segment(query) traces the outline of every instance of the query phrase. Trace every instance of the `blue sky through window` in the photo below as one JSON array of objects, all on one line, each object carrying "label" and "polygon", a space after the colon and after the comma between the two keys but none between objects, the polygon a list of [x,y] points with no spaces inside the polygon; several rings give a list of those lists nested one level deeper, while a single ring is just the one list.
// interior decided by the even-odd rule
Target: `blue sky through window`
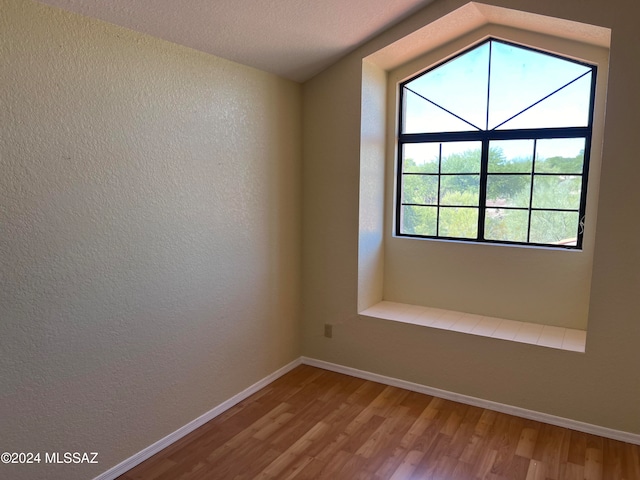
[{"label": "blue sky through window", "polygon": [[[427,72],[404,85],[405,106],[404,111],[403,133],[426,133],[561,127],[583,127],[588,125],[592,76],[592,67],[544,53],[497,41],[491,40],[480,45]],[[559,150],[575,150],[571,145],[563,146],[559,140],[556,145]],[[514,156],[526,156],[527,152],[523,151],[508,153]]]}]

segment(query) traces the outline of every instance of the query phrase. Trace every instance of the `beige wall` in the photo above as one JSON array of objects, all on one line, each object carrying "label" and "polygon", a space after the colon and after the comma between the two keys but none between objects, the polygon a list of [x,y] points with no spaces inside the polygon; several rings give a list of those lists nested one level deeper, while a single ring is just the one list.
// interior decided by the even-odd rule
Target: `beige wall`
[{"label": "beige wall", "polygon": [[0,428],[3,451],[99,451],[99,465],[63,466],[54,465],[0,466],[1,478],[87,479],[97,475],[182,426],[299,356],[301,173],[301,86],[262,72],[103,23],[24,0],[0,0],[0,244]]},{"label": "beige wall", "polygon": [[[633,207],[640,204],[640,190],[636,186],[640,173],[635,137],[640,125],[640,95],[636,87],[640,72],[640,57],[636,54],[640,39],[635,19],[640,15],[640,4],[626,0],[603,3],[598,0],[543,1],[523,0],[491,0],[490,4],[612,28],[606,124],[604,135],[597,229],[595,233],[590,297],[584,298],[589,282],[590,259],[567,273],[580,274],[578,291],[588,305],[587,352],[581,354],[358,316],[358,255],[368,268],[381,261],[369,244],[363,256],[359,214],[358,193],[364,187],[362,199],[381,189],[378,184],[362,182],[367,176],[367,164],[361,173],[359,163],[367,158],[359,146],[363,60],[373,53],[465,4],[463,0],[439,0],[370,42],[304,85],[303,248],[303,355],[430,386],[633,433],[640,434],[640,385],[634,373],[640,363],[640,306],[637,293],[640,282],[640,254],[636,245],[640,227],[633,219]],[[476,249],[459,244],[463,256],[491,275],[491,260],[500,256],[501,247],[487,247],[486,257],[479,257]],[[460,268],[452,251],[440,252],[434,247],[436,268]],[[458,295],[474,298],[475,293],[473,282],[460,281]],[[521,258],[517,267],[525,269],[538,259],[534,255]],[[323,323],[335,324],[332,339],[323,338]],[[440,306],[451,308],[461,300],[441,297]],[[385,257],[384,282],[396,273],[388,271],[390,261]],[[414,262],[427,269],[430,264],[421,256]],[[368,291],[380,291],[379,281],[372,281]],[[363,73],[369,78],[379,77],[366,66]],[[417,254],[424,254],[419,246],[406,246]],[[544,278],[545,271],[536,273],[538,279]],[[385,283],[385,295],[391,294]]]}]

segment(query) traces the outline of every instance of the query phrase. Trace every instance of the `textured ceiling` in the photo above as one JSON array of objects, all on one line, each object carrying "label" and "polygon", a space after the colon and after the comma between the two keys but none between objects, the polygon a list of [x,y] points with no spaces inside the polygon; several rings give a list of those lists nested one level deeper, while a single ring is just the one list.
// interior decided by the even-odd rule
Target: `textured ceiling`
[{"label": "textured ceiling", "polygon": [[433,0],[251,0],[191,0],[187,1],[165,0],[112,0],[108,1],[86,0],[40,0],[41,2],[148,34],[298,81],[305,81],[357,46]]}]

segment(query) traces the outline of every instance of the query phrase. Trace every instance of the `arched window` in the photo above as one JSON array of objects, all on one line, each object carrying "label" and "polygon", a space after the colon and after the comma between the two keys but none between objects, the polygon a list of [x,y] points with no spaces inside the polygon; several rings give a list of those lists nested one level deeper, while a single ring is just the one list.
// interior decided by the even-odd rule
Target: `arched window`
[{"label": "arched window", "polygon": [[399,144],[395,231],[398,236],[453,239],[470,241],[548,246],[580,249],[582,245],[595,89],[596,67],[591,65],[495,39],[489,39],[443,63],[400,84]]}]

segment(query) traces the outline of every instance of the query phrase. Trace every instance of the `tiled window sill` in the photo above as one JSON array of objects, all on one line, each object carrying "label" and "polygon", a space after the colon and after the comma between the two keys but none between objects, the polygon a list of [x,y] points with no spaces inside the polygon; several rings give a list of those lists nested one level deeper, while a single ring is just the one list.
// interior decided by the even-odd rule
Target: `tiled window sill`
[{"label": "tiled window sill", "polygon": [[407,323],[428,327],[517,342],[576,352],[585,352],[586,331],[510,320],[460,312],[393,302],[383,301],[361,312],[361,315]]}]

